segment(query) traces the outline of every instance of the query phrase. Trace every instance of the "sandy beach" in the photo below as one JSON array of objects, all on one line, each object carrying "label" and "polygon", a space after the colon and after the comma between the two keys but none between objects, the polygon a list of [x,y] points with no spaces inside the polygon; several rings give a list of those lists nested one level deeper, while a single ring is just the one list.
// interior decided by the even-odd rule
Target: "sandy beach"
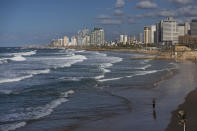
[{"label": "sandy beach", "polygon": [[[197,112],[193,114],[197,108],[193,107],[196,98],[197,91],[190,93],[192,91],[196,89],[197,79],[197,70],[196,65],[188,61],[182,61],[177,64],[178,68],[177,72],[173,75],[169,75],[170,71],[166,78],[161,78],[161,81],[157,82],[155,86],[151,87],[148,89],[142,89],[147,91],[145,94],[141,94],[141,99],[148,99],[142,103],[140,100],[136,102],[133,96],[135,91],[135,90],[116,92],[113,92],[113,94],[125,98],[131,102],[131,110],[129,113],[122,115],[118,115],[111,117],[107,117],[103,119],[95,121],[84,123],[81,125],[75,126],[77,127],[71,130],[78,131],[93,131],[91,130],[98,131],[121,131],[119,130],[129,131],[133,130],[140,131],[144,131],[145,128],[148,131],[164,131],[162,130],[171,131],[180,131],[181,127],[177,124],[176,117],[176,111],[175,111],[178,107],[187,111],[192,111],[188,115],[188,122],[192,121],[188,126],[193,129],[192,131],[196,130],[195,126]],[[153,111],[151,103],[152,98],[156,98],[156,109]],[[189,94],[186,100],[186,103],[180,106],[179,105],[185,102],[185,97]],[[172,118],[171,112],[174,111]],[[171,119],[171,123],[169,123]]]},{"label": "sandy beach", "polygon": [[179,120],[177,116],[178,115],[178,111],[183,110],[186,112],[186,130],[191,131],[197,131],[197,124],[196,126],[197,120],[197,111],[196,113],[197,109],[197,89],[195,90],[190,93],[189,94],[186,98],[184,103],[179,106],[177,110],[173,111],[172,114],[171,122],[169,124],[167,129],[165,130],[168,131],[179,131],[183,130],[183,125],[180,125],[178,124]]}]

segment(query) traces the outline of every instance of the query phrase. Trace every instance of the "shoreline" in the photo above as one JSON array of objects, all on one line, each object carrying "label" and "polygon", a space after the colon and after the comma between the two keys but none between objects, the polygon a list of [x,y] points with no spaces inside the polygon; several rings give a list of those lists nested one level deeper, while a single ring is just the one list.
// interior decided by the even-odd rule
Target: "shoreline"
[{"label": "shoreline", "polygon": [[197,89],[196,89],[192,91],[185,97],[185,99],[184,103],[180,104],[177,109],[171,112],[171,119],[169,123],[167,129],[166,127],[165,131],[178,131],[183,130],[183,125],[181,125],[179,124],[179,120],[177,116],[178,116],[178,112],[181,110],[185,111],[186,115],[186,130],[191,131],[196,131],[197,129],[197,124],[196,126],[197,120],[197,111],[196,113],[197,107]]},{"label": "shoreline", "polygon": [[[135,108],[134,106],[132,112],[127,114],[105,119],[98,121],[87,123],[84,125],[73,130],[76,131],[84,130],[91,131],[97,125],[99,125],[95,131],[99,131],[101,130],[106,131],[110,130],[117,131],[121,130],[130,131],[132,128],[141,131],[145,129],[155,131],[165,130],[167,131],[180,131],[180,127],[176,130],[174,129],[176,128],[166,130],[166,129],[169,125],[170,121],[172,118],[171,112],[172,112],[178,108],[180,104],[184,103],[184,98],[189,95],[193,94],[194,93],[190,93],[196,88],[195,83],[195,80],[190,81],[190,77],[191,79],[196,71],[195,66],[191,61],[185,62],[184,62],[178,63],[179,69],[178,73],[175,72],[177,71],[172,71],[172,72],[161,77],[161,80],[157,81],[155,86],[153,90],[161,92],[155,96],[150,96],[152,97],[156,97],[157,101],[156,112],[155,111],[157,119],[156,117],[155,123],[153,119],[147,123],[144,123],[151,119],[150,117],[151,115],[149,111],[151,111],[151,107],[147,106],[148,105],[143,105],[148,111],[146,115],[148,115],[148,118],[143,116],[143,114],[139,113]],[[136,125],[129,122],[132,122],[134,118],[136,118],[140,119],[139,123]],[[173,125],[176,126],[178,125],[176,121],[173,121]],[[115,95],[120,95],[126,93],[127,95],[127,93],[123,91],[123,92],[119,94],[119,93]],[[190,108],[188,108],[193,110],[194,113],[197,109],[197,105],[195,109]],[[187,71],[189,76],[185,78],[185,74]],[[196,89],[195,94],[196,95],[195,97],[197,101],[197,89]],[[193,113],[187,115],[189,116],[187,117],[191,116],[195,119],[196,117],[191,115]],[[133,94],[129,93],[130,95],[126,97],[130,98]],[[132,101],[132,104],[136,105],[136,101]],[[197,120],[193,121],[194,126],[195,124]],[[140,123],[142,123],[144,124],[140,126],[139,126]],[[115,125],[113,126],[109,126],[113,124]],[[193,130],[191,131],[195,131],[197,130]],[[196,115],[197,116],[197,112]]]},{"label": "shoreline", "polygon": [[117,48],[119,47],[113,48],[109,48],[103,47],[99,48],[89,47],[80,47],[82,48],[72,47],[68,48],[64,47],[20,47],[23,49],[33,48],[38,49],[71,49],[78,50],[95,51],[109,51],[120,52],[135,53],[144,54],[149,56],[141,57],[132,58],[130,59],[139,60],[145,59],[154,60],[178,60],[182,61],[187,60],[192,61],[196,63],[197,63],[197,51],[180,51],[176,52],[169,50],[164,51],[154,50],[146,50],[138,48]]},{"label": "shoreline", "polygon": [[[195,131],[197,130],[197,126],[194,125],[197,123],[197,113],[195,112],[197,109],[197,105],[195,107],[195,104],[197,104],[197,93],[197,89],[194,90],[189,92],[186,96],[184,103],[180,104],[175,110],[171,112],[171,118],[169,122],[168,127],[164,130],[167,131],[178,131],[183,130],[182,126],[181,126],[177,124],[178,122],[177,115],[179,110],[185,110],[187,113],[188,121],[188,130]],[[153,55],[161,55],[166,56],[160,52],[145,52],[141,50],[125,49],[79,49],[79,50],[96,51],[113,51],[128,52],[137,53]],[[139,59],[146,59],[159,60],[159,59],[163,60],[168,59],[173,59],[170,57],[166,57],[168,58],[158,58],[160,59],[154,58],[136,58]],[[191,64],[194,64],[194,59],[192,59],[189,61],[193,63]],[[159,82],[154,86],[159,86],[157,85],[161,83]],[[167,55],[169,55],[168,53]]]},{"label": "shoreline", "polygon": [[[158,122],[160,121],[160,123],[156,123],[159,125],[155,125],[154,119],[150,125],[145,124],[143,129],[151,129],[154,131],[160,131],[160,129],[165,130],[170,122],[171,116],[172,118],[171,113],[173,110],[177,110],[177,107],[184,102],[184,97],[185,97],[195,88],[193,83],[187,81],[191,78],[184,79],[183,77],[186,72],[189,72],[189,75],[193,75],[194,71],[196,71],[195,66],[191,61],[185,62],[178,63],[178,64],[180,71],[173,70],[165,75],[161,77],[162,78],[153,85],[155,91],[161,91],[161,94],[158,95],[157,106],[156,111]],[[129,122],[132,122],[133,118],[132,117],[140,119],[142,117],[144,117],[138,111],[136,115],[135,108],[131,113],[125,114],[126,115],[122,114],[120,116],[110,117],[96,121],[92,122],[84,123],[82,125],[70,130],[78,131],[85,130],[90,131],[94,129],[95,131],[99,131],[101,130],[105,131],[109,130],[118,131],[123,129],[123,130],[128,131],[137,125],[133,125]],[[152,108],[146,105],[143,105],[147,108],[151,108],[146,110],[152,111],[151,110]],[[178,80],[178,83],[181,82],[180,85],[173,82],[177,80]],[[115,95],[119,95],[118,96],[123,93],[123,94],[128,92],[122,92]],[[186,86],[185,85],[191,86],[191,88],[185,88]],[[141,130],[142,127],[139,127],[135,130]],[[132,104],[136,105],[135,101],[133,101]],[[94,127],[96,126],[99,125],[96,130]],[[151,114],[147,114],[150,115],[148,119],[150,119]],[[173,129],[169,131],[177,131]],[[142,122],[147,121],[142,119]],[[186,85],[182,83],[187,82]],[[176,96],[173,94],[177,92]],[[115,125],[113,126],[109,126],[113,124]],[[129,97],[132,96],[130,93]],[[180,88],[179,90],[179,86],[181,86]],[[66,128],[65,131],[67,131]],[[155,96],[150,96],[153,97]]]},{"label": "shoreline", "polygon": [[180,110],[184,110],[186,112],[186,116],[187,120],[186,119],[187,126],[186,130],[191,131],[196,131],[197,129],[196,122],[197,124],[197,111],[196,113],[197,107],[197,89],[195,89],[195,90],[189,93],[185,99],[185,102],[183,104],[179,105],[178,109],[172,112],[172,117],[170,122],[168,126],[165,131],[179,131],[183,130],[183,126],[178,124],[179,120],[177,117],[179,109]]}]

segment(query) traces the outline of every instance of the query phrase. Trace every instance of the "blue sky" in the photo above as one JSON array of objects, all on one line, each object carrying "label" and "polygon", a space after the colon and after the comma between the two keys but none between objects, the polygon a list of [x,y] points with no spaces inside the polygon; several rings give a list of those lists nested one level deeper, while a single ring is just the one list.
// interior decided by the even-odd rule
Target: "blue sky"
[{"label": "blue sky", "polygon": [[106,40],[112,40],[117,38],[120,34],[137,35],[139,32],[143,32],[143,26],[153,24],[160,20],[165,18],[169,16],[174,16],[180,24],[185,21],[189,21],[197,17],[197,4],[196,0],[0,0],[0,46],[12,46],[31,45],[48,44],[51,39],[58,38],[66,35],[70,36],[75,35],[78,30],[85,28],[92,30],[95,26],[105,28]]}]

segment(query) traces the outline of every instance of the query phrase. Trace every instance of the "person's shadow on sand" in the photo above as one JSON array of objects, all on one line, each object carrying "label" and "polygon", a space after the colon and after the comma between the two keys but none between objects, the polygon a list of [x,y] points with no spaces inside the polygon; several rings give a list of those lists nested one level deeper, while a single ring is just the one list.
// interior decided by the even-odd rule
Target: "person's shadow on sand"
[{"label": "person's shadow on sand", "polygon": [[156,107],[156,101],[154,97],[152,101],[153,113],[153,117],[155,121],[157,118],[157,114],[155,109]]},{"label": "person's shadow on sand", "polygon": [[157,120],[157,114],[155,109],[153,109],[153,116],[154,120]]}]

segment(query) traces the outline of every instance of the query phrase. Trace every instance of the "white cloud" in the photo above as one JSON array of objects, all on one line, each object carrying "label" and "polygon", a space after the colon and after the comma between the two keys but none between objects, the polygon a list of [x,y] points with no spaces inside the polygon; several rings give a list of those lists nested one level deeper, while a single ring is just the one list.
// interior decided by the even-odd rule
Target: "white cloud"
[{"label": "white cloud", "polygon": [[139,14],[141,15],[136,15],[136,18],[140,18],[147,17],[153,18],[164,17],[168,17],[172,16],[173,17],[177,16],[177,12],[173,10],[165,9],[161,9],[159,10],[158,10],[154,12],[150,12],[146,13],[143,15]]},{"label": "white cloud", "polygon": [[102,14],[100,15],[99,15],[95,18],[100,19],[110,19],[112,17],[107,15]]},{"label": "white cloud", "polygon": [[123,8],[125,5],[125,0],[117,0],[116,3],[115,8]]},{"label": "white cloud", "polygon": [[113,19],[105,19],[103,20],[102,20],[98,23],[105,25],[118,25],[122,24],[122,21],[121,20]]},{"label": "white cloud", "polygon": [[125,15],[123,14],[125,13],[121,10],[118,9],[114,11],[114,15],[119,16]]},{"label": "white cloud", "polygon": [[176,5],[183,5],[190,4],[194,2],[194,0],[165,0],[171,2],[172,2]]},{"label": "white cloud", "polygon": [[178,9],[178,12],[182,15],[186,17],[196,17],[197,15],[197,6],[194,6],[191,5],[181,8]]},{"label": "white cloud", "polygon": [[135,20],[137,19],[130,18],[128,20],[128,24],[137,24],[139,23]]},{"label": "white cloud", "polygon": [[163,9],[157,12],[156,13],[156,17],[166,17],[173,16],[177,16],[177,12],[173,10],[165,9]]},{"label": "white cloud", "polygon": [[159,6],[155,3],[151,1],[147,0],[142,0],[144,1],[139,1],[141,2],[137,3],[137,8],[144,9],[153,9],[158,7]]}]

